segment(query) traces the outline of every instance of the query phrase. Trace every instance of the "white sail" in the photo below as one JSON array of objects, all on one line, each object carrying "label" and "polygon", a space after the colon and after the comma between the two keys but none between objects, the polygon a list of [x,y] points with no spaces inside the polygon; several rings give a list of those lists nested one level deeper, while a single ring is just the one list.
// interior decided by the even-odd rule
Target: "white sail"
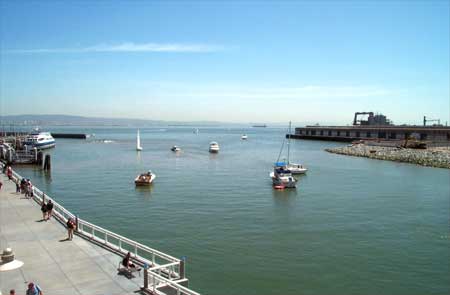
[{"label": "white sail", "polygon": [[140,133],[138,128],[137,135],[137,142],[136,149],[137,151],[141,151],[142,149],[142,147],[140,141]]}]

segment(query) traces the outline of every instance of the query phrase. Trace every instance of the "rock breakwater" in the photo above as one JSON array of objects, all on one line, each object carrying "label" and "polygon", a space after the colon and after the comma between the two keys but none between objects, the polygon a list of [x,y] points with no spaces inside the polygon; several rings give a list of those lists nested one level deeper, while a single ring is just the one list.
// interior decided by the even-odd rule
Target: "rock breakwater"
[{"label": "rock breakwater", "polygon": [[389,147],[371,146],[363,144],[357,144],[355,145],[325,149],[327,152],[346,155],[364,157],[375,159],[411,163],[426,166],[450,169],[450,149],[446,148],[431,148],[423,150],[416,149]]}]

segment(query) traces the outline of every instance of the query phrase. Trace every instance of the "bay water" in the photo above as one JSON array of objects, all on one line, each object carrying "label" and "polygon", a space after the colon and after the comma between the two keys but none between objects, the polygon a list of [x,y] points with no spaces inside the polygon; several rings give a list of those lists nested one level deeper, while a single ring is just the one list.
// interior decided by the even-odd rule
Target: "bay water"
[{"label": "bay water", "polygon": [[[309,169],[307,175],[300,176],[297,189],[276,190],[272,188],[269,173],[277,158],[286,133],[286,128],[214,128],[200,127],[198,135],[193,132],[195,127],[164,127],[140,128],[143,151],[136,152],[136,128],[114,127],[55,127],[48,130],[55,132],[96,134],[88,140],[58,139],[56,148],[46,151],[52,155],[52,172],[47,174],[38,168],[22,166],[15,167],[21,175],[31,179],[34,184],[68,209],[88,221],[176,257],[186,257],[190,288],[204,294],[436,294],[450,294],[450,249],[449,226],[450,170],[325,153],[324,148],[342,145],[334,142],[291,140],[291,160],[305,164]],[[158,176],[150,188],[135,188],[134,177],[150,169]],[[218,141],[221,149],[218,154],[209,154],[209,141]],[[182,147],[180,154],[169,150],[174,144]],[[248,134],[248,141],[240,140],[243,133]]]}]

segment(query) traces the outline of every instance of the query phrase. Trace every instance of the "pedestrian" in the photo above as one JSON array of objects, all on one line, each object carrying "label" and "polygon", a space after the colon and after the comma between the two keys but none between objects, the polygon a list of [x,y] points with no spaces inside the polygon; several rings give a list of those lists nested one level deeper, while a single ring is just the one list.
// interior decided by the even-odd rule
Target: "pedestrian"
[{"label": "pedestrian", "polygon": [[0,191],[1,189],[3,184],[0,179]]},{"label": "pedestrian", "polygon": [[16,293],[15,294],[15,289],[11,289],[9,293],[9,295],[15,295]]},{"label": "pedestrian", "polygon": [[75,226],[75,224],[72,218],[69,218],[66,224],[67,225],[68,233],[68,238],[66,239],[71,240],[73,239],[73,233]]},{"label": "pedestrian", "polygon": [[34,192],[32,183],[30,181],[29,192],[29,198],[31,198],[31,200],[34,196]]},{"label": "pedestrian", "polygon": [[25,178],[22,178],[21,182],[20,180],[20,188],[22,193],[25,193],[25,188],[26,182]]},{"label": "pedestrian", "polygon": [[47,218],[47,206],[43,200],[42,203],[41,209],[43,216],[43,220],[46,220]]},{"label": "pedestrian", "polygon": [[7,175],[9,180],[13,179],[12,178],[12,170],[11,166],[8,166],[7,169]]},{"label": "pedestrian", "polygon": [[20,193],[21,192],[19,183],[17,180],[16,185],[16,193]]},{"label": "pedestrian", "polygon": [[31,183],[30,179],[27,179],[25,185],[25,196],[28,197],[29,197],[30,193],[30,187]]},{"label": "pedestrian", "polygon": [[43,293],[38,285],[33,283],[34,282],[30,282],[28,285],[28,288],[26,292],[26,295],[43,295]]},{"label": "pedestrian", "polygon": [[51,200],[49,200],[46,206],[47,212],[47,219],[48,221],[51,217],[52,216],[53,204]]}]

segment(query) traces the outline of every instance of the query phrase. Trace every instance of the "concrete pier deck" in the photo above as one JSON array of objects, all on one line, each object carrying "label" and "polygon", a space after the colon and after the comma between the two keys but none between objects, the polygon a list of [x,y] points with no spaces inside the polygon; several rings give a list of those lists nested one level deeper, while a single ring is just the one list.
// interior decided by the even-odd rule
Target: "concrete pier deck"
[{"label": "concrete pier deck", "polygon": [[42,215],[39,205],[35,201],[25,198],[23,194],[15,194],[15,184],[7,179],[4,174],[0,174],[0,178],[3,183],[3,187],[0,191],[0,252],[9,247],[13,249],[16,259],[25,263],[18,269],[0,272],[0,288],[1,294],[9,294],[9,289],[15,289],[17,294],[25,294],[28,282],[34,282],[38,284],[45,295],[100,294],[139,294],[144,279],[137,274],[135,278],[130,279],[118,273],[118,263],[122,260],[119,256],[106,250],[75,235],[72,241],[67,241],[67,232],[65,227],[54,219],[47,221],[41,221]]}]

